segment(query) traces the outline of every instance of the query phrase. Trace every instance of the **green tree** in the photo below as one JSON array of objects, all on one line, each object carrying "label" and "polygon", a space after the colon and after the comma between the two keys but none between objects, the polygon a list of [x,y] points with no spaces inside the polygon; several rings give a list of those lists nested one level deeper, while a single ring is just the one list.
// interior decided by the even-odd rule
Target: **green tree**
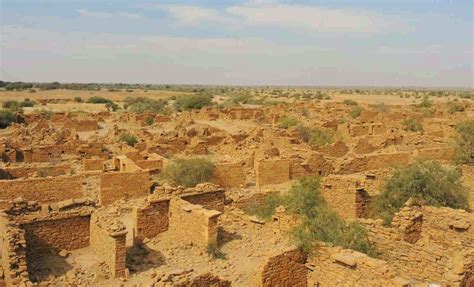
[{"label": "green tree", "polygon": [[391,223],[394,214],[411,198],[421,204],[436,206],[444,206],[454,208],[468,209],[468,193],[461,183],[461,173],[456,169],[444,167],[437,161],[428,161],[424,162],[416,162],[404,167],[399,167],[388,180],[382,193],[373,199],[372,212],[373,216],[382,218],[387,225]]}]

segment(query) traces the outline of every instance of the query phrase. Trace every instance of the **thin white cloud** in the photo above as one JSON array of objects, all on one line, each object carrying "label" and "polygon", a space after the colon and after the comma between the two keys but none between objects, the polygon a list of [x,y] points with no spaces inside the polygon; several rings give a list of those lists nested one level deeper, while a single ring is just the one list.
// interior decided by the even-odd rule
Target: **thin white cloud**
[{"label": "thin white cloud", "polygon": [[87,9],[80,9],[76,11],[78,12],[78,14],[83,17],[88,17],[100,19],[110,19],[115,17],[119,17],[131,19],[137,19],[141,18],[141,15],[133,13],[123,12],[107,12],[95,11],[91,11]]},{"label": "thin white cloud", "polygon": [[226,9],[229,14],[243,18],[245,22],[250,25],[265,25],[292,28],[304,28],[317,31],[330,32],[374,32],[380,30],[386,24],[382,17],[365,10],[345,9],[333,9],[319,6],[299,5],[271,4],[247,4],[229,7]]}]

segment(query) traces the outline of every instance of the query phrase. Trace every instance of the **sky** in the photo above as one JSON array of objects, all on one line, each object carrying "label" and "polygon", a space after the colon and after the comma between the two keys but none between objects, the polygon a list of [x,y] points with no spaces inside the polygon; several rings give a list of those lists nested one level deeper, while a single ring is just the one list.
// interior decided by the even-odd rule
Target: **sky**
[{"label": "sky", "polygon": [[0,79],[5,81],[64,82],[111,82],[165,84],[264,85],[345,86],[412,86],[435,87],[474,87],[474,6],[472,0],[351,0],[340,1],[228,0],[213,1],[103,0],[0,0],[1,46],[0,64],[1,70]]}]

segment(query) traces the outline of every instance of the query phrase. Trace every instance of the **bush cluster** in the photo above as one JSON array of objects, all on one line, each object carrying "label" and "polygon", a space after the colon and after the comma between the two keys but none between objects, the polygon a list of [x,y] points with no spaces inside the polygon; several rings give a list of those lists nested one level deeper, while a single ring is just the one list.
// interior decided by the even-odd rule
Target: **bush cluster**
[{"label": "bush cluster", "polygon": [[455,128],[456,132],[454,143],[455,150],[454,157],[455,162],[459,164],[467,164],[474,165],[474,120],[468,120],[457,124]]},{"label": "bush cluster", "polygon": [[289,116],[287,116],[280,118],[278,121],[278,126],[281,128],[288,129],[292,127],[294,127],[300,124],[300,122],[297,118]]},{"label": "bush cluster", "polygon": [[10,125],[15,122],[17,122],[17,117],[15,113],[9,110],[5,109],[1,110],[0,111],[0,129],[4,129],[8,127]]},{"label": "bush cluster", "polygon": [[202,157],[186,158],[178,157],[173,159],[167,164],[163,170],[162,175],[163,178],[168,181],[172,184],[187,187],[193,187],[200,183],[207,182],[212,178],[214,172],[215,166],[213,162],[206,158]]},{"label": "bush cluster", "polygon": [[352,108],[350,112],[349,113],[349,114],[353,119],[357,118],[361,115],[364,110],[365,109],[359,106],[354,106],[356,107]]},{"label": "bush cluster", "polygon": [[376,217],[382,218],[388,226],[391,222],[394,214],[411,198],[417,203],[435,206],[445,206],[453,208],[468,209],[468,193],[461,183],[461,173],[456,169],[444,167],[437,161],[428,161],[424,162],[416,162],[405,167],[398,168],[388,180],[382,193],[374,198],[372,206],[372,214]]},{"label": "bush cluster", "polygon": [[125,102],[124,107],[126,109],[130,111],[130,112],[139,113],[147,112],[158,113],[162,113],[167,104],[167,101],[163,100],[156,100],[145,97],[126,97],[124,101]]},{"label": "bush cluster", "polygon": [[105,105],[109,110],[114,111],[118,110],[119,108],[119,106],[114,102],[112,100],[97,96],[92,96],[94,97],[90,97],[87,101],[87,103],[100,104],[105,104]]},{"label": "bush cluster", "polygon": [[175,101],[174,105],[176,109],[176,110],[181,111],[185,110],[200,109],[206,106],[211,106],[212,104],[212,96],[211,96],[204,94],[197,94],[195,95],[178,97]]},{"label": "bush cluster", "polygon": [[138,143],[138,139],[134,135],[127,133],[123,133],[119,136],[119,140],[120,142],[124,142],[128,145],[133,147],[134,146]]},{"label": "bush cluster", "polygon": [[254,207],[249,211],[267,221],[274,213],[277,206],[283,205],[288,212],[299,217],[302,223],[294,228],[291,235],[296,244],[308,251],[312,251],[319,242],[323,242],[359,251],[368,254],[372,256],[376,255],[375,250],[368,240],[368,236],[367,232],[363,226],[356,222],[346,223],[337,213],[330,209],[319,191],[320,187],[320,179],[316,177],[306,177],[301,179],[291,187],[288,193],[283,195],[273,194],[267,195],[262,204]]},{"label": "bush cluster", "polygon": [[410,118],[402,120],[402,124],[404,128],[404,130],[413,132],[422,131],[423,129],[421,122],[416,119]]}]

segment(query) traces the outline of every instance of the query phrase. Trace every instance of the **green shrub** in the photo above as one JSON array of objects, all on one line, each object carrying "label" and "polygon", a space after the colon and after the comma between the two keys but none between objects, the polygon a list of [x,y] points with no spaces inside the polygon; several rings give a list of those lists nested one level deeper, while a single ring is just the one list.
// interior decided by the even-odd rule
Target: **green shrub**
[{"label": "green shrub", "polygon": [[77,96],[74,98],[74,101],[78,103],[82,103],[83,101],[83,99],[81,97]]},{"label": "green shrub", "polygon": [[402,122],[403,127],[404,125],[404,130],[409,131],[415,132],[424,130],[423,129],[422,125],[418,120],[411,118],[407,118],[409,119],[404,119]]},{"label": "green shrub", "polygon": [[358,106],[357,106],[353,108],[352,108],[350,112],[349,113],[350,116],[354,119],[360,116],[364,110],[362,107]]},{"label": "green shrub", "polygon": [[416,162],[405,167],[399,167],[387,181],[384,189],[381,194],[374,198],[372,206],[372,215],[384,219],[385,224],[390,224],[393,216],[410,198],[421,204],[425,204],[435,206],[445,206],[453,208],[468,209],[468,194],[461,182],[461,173],[455,169],[443,167],[438,161],[429,161],[425,162]]},{"label": "green shrub", "polygon": [[122,133],[119,137],[119,141],[122,142],[124,142],[130,146],[134,146],[138,143],[138,139],[135,136],[128,133]]},{"label": "green shrub", "polygon": [[283,117],[278,120],[278,126],[281,128],[288,129],[296,126],[301,123],[300,122],[297,118],[289,116],[284,116],[286,117]]},{"label": "green shrub", "polygon": [[325,130],[317,128],[311,131],[311,136],[309,142],[312,145],[318,146],[322,146],[327,145],[333,143],[333,138],[334,134],[333,130],[329,129]]},{"label": "green shrub", "polygon": [[139,113],[147,112],[158,113],[162,113],[164,108],[167,104],[167,101],[161,100],[156,100],[145,97],[138,97],[136,98],[132,97],[128,97],[123,101],[125,102],[124,107],[126,109],[130,111],[130,112]]},{"label": "green shrub", "polygon": [[102,97],[96,96],[92,96],[94,97],[90,97],[87,101],[87,103],[100,104],[105,104],[109,102],[110,101],[112,100],[110,100]]},{"label": "green shrub", "polygon": [[12,100],[8,100],[4,102],[3,102],[2,106],[3,108],[8,110],[12,112],[18,112],[22,111],[22,109],[21,105],[18,101]]},{"label": "green shrub", "polygon": [[277,207],[282,204],[282,198],[279,193],[273,192],[265,195],[261,203],[251,204],[243,209],[248,214],[256,216],[262,220],[267,221],[271,219]]},{"label": "green shrub", "polygon": [[357,106],[358,104],[355,100],[347,99],[343,101],[343,104],[351,106]]},{"label": "green shrub", "polygon": [[470,165],[474,164],[474,120],[469,120],[457,124],[455,128],[456,132],[454,146],[455,144],[455,149],[454,158],[455,162],[461,164],[470,164]]},{"label": "green shrub", "polygon": [[461,112],[465,111],[465,107],[463,103],[452,101],[447,103],[447,109],[448,113],[452,114],[457,112]]},{"label": "green shrub", "polygon": [[17,117],[14,112],[13,112],[10,110],[0,110],[0,129],[4,129],[8,127],[10,125],[15,122],[17,122]]},{"label": "green shrub", "polygon": [[416,106],[416,107],[421,108],[431,108],[433,104],[433,103],[429,98],[428,96],[424,96],[421,102],[417,105]]},{"label": "green shrub", "polygon": [[28,99],[26,99],[22,102],[20,104],[21,107],[34,107],[36,103],[37,102],[31,101],[31,100],[27,98]]},{"label": "green shrub", "polygon": [[53,111],[47,110],[41,110],[40,113],[42,115],[47,119],[51,119],[53,113],[51,112]]},{"label": "green shrub", "polygon": [[196,109],[200,109],[206,106],[210,106],[212,103],[212,97],[207,95],[201,94],[196,94],[198,95],[186,96],[182,96],[176,99],[175,104],[174,102],[175,107],[178,111]]},{"label": "green shrub", "polygon": [[299,216],[302,222],[299,226],[295,227],[292,233],[292,237],[296,244],[310,252],[320,241],[345,248],[348,248],[374,256],[376,252],[369,242],[367,232],[363,226],[356,222],[346,223],[337,213],[330,209],[320,192],[320,182],[319,178],[306,177],[301,179],[296,183],[292,187],[288,193],[284,198],[284,204],[289,212]]},{"label": "green shrub", "polygon": [[148,117],[148,119],[147,117],[145,121],[146,123],[146,124],[150,126],[151,125],[154,123],[154,118],[152,117]]},{"label": "green shrub", "polygon": [[100,104],[105,104],[106,108],[111,111],[115,111],[119,109],[119,106],[115,103],[112,100],[101,97],[95,96],[91,97],[87,100],[87,103]]},{"label": "green shrub", "polygon": [[167,164],[163,170],[162,175],[164,179],[175,185],[178,185],[186,187],[193,187],[200,183],[207,182],[210,180],[214,172],[215,166],[209,159],[201,157],[189,158],[184,158],[178,157],[173,159]]}]

